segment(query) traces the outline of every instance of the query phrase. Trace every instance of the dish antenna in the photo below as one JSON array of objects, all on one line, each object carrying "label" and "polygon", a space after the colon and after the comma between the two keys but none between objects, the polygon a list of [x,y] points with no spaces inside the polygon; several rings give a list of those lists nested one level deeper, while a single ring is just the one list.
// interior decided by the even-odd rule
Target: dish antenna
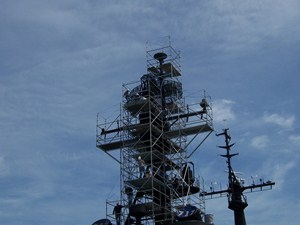
[{"label": "dish antenna", "polygon": [[167,54],[163,52],[159,52],[155,54],[154,55],[154,59],[158,60],[160,64],[161,66],[162,64],[167,57]]}]

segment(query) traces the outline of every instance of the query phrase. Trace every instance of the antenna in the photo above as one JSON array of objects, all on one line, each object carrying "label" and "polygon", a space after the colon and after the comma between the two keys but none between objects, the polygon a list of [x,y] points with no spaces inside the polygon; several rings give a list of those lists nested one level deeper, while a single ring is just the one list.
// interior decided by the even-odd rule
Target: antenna
[{"label": "antenna", "polygon": [[167,54],[166,54],[163,52],[159,52],[155,54],[154,57],[154,58],[160,62],[161,65],[166,58],[167,58]]},{"label": "antenna", "polygon": [[245,217],[244,210],[248,205],[247,201],[246,196],[242,193],[247,190],[253,192],[259,188],[260,191],[267,190],[263,187],[269,187],[270,190],[272,187],[276,183],[271,181],[264,182],[261,178],[259,184],[252,183],[252,184],[248,186],[244,186],[242,180],[236,176],[237,172],[234,172],[231,163],[231,158],[239,154],[237,153],[231,154],[231,148],[235,145],[230,143],[231,141],[231,137],[229,133],[229,128],[225,128],[222,133],[216,134],[216,136],[225,136],[225,146],[218,146],[219,148],[227,150],[225,154],[221,155],[222,157],[226,158],[226,162],[228,170],[227,169],[228,175],[228,188],[215,191],[214,189],[211,189],[211,192],[206,192],[204,191],[199,195],[204,196],[209,196],[211,197],[215,195],[219,195],[220,197],[225,196],[222,194],[227,193],[228,201],[228,208],[234,211],[234,215],[235,225],[246,225],[246,221]]},{"label": "antenna", "polygon": [[153,58],[157,60],[158,62],[159,60],[159,66],[160,74],[163,74],[163,71],[162,66],[164,61],[167,57],[167,54],[163,52],[159,52],[155,54],[154,54]]}]

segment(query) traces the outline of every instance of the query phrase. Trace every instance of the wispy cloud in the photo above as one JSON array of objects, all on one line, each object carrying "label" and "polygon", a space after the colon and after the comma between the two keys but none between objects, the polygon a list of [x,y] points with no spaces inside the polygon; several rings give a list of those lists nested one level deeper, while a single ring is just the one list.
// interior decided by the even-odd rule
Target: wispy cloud
[{"label": "wispy cloud", "polygon": [[[280,184],[299,163],[288,154],[283,154],[297,151],[300,141],[298,133],[292,135],[287,132],[278,139],[266,131],[271,125],[286,130],[296,127],[297,106],[290,115],[271,113],[261,116],[264,109],[260,105],[239,101],[246,95],[246,99],[260,100],[264,90],[276,98],[285,97],[286,87],[273,92],[264,85],[265,77],[249,75],[264,73],[267,66],[274,70],[286,71],[283,76],[273,76],[272,82],[280,84],[292,81],[295,87],[288,95],[293,97],[284,103],[285,107],[294,106],[298,99],[295,74],[299,71],[298,62],[299,54],[291,54],[299,45],[299,1],[295,0],[229,1],[225,0],[207,1],[171,2],[156,0],[147,2],[141,1],[117,1],[113,3],[106,1],[43,1],[29,0],[22,2],[2,0],[0,10],[0,123],[1,133],[0,166],[1,188],[0,199],[4,204],[0,205],[0,221],[4,224],[75,224],[85,224],[105,216],[105,200],[109,197],[113,200],[119,198],[119,166],[103,153],[96,150],[95,143],[96,114],[100,111],[112,115],[116,106],[118,115],[122,83],[137,80],[146,70],[145,50],[147,41],[160,36],[170,35],[183,54],[183,85],[188,90],[204,88],[213,96],[222,96],[213,102],[214,124],[226,121],[235,123],[231,130],[244,132],[247,128],[247,145],[256,148],[277,147],[266,158],[266,169]],[[201,152],[203,171],[213,176],[224,168],[224,163],[217,169],[208,169],[216,163]],[[221,207],[216,204],[219,220],[216,224],[232,224],[232,214],[225,218],[219,217],[227,206],[226,202]],[[252,118],[245,122],[239,112],[242,107]],[[272,62],[281,62],[284,57],[286,67],[279,64],[260,64],[266,58]],[[204,147],[215,149],[215,143],[209,138]],[[249,91],[249,79],[255,87],[262,86],[260,94],[254,88]],[[257,156],[249,153],[252,162],[246,160],[250,168]],[[295,60],[296,68],[286,65],[291,59]],[[264,54],[260,59],[256,58],[263,50]],[[285,158],[278,164],[279,155]],[[299,212],[299,205],[291,203]],[[236,85],[240,87],[241,92],[235,90]],[[215,210],[212,206],[209,210],[214,214]],[[245,126],[248,121],[253,126]],[[271,222],[262,224],[275,224]]]},{"label": "wispy cloud", "polygon": [[288,129],[293,127],[295,120],[295,116],[291,115],[285,115],[285,116],[277,114],[278,113],[272,113],[274,114],[269,114],[264,116],[263,119],[264,122],[269,123],[280,126],[280,127]]},{"label": "wispy cloud", "polygon": [[217,122],[232,121],[236,119],[235,113],[234,112],[232,108],[235,103],[234,101],[225,99],[220,99],[222,100],[217,100],[213,102],[214,117],[214,121]]},{"label": "wispy cloud", "polygon": [[263,149],[263,148],[267,147],[268,143],[269,143],[269,139],[267,135],[263,135],[255,137],[251,140],[251,146],[259,149]]},{"label": "wispy cloud", "polygon": [[290,137],[289,135],[289,140],[293,143],[297,145],[300,145],[300,135],[291,135]]},{"label": "wispy cloud", "polygon": [[[230,1],[218,0],[211,2],[202,1],[198,4],[193,4],[189,12],[186,16],[189,18],[183,26],[183,30],[191,36],[195,36],[195,26],[199,29],[203,35],[196,36],[195,40],[206,44],[210,44],[210,52],[213,50],[221,54],[225,53],[228,58],[228,54],[241,54],[253,51],[263,51],[263,46],[268,43],[276,42],[276,39],[287,40],[295,40],[299,39],[299,34],[293,30],[298,26],[296,22],[300,16],[296,9],[299,8],[299,1],[296,0],[284,1],[277,0],[273,1],[266,0],[260,1]],[[212,26],[216,29],[211,29]],[[213,39],[213,42],[208,41]]]},{"label": "wispy cloud", "polygon": [[276,165],[273,165],[269,168],[273,168],[273,175],[275,182],[276,180],[276,186],[277,184],[280,188],[288,179],[288,173],[289,173],[291,169],[295,168],[296,164],[296,161],[294,160],[292,160],[288,162],[282,162],[278,163],[277,161]]}]

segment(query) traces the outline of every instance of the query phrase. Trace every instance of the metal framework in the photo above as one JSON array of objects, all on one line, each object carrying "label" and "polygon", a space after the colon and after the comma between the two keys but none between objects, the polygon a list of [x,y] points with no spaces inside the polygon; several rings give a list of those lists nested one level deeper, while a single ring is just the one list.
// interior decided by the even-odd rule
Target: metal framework
[{"label": "metal framework", "polygon": [[[204,200],[200,195],[200,180],[195,176],[194,165],[190,160],[190,156],[213,131],[213,120],[210,99],[204,91],[197,104],[186,104],[183,93],[181,77],[180,54],[169,43],[168,45],[147,51],[147,73],[141,77],[139,81],[123,84],[122,89],[122,101],[120,109],[120,115],[113,121],[101,121],[99,116],[97,123],[96,146],[115,159],[120,165],[120,181],[121,199],[107,202],[107,219],[115,220],[112,211],[118,201],[123,207],[121,219],[121,224],[129,224],[133,217],[137,224],[169,224],[176,221],[175,211],[188,204],[196,206],[200,209],[204,217],[205,210]],[[187,151],[196,137],[200,144],[191,152]],[[143,160],[145,171],[142,173],[138,160]]]}]

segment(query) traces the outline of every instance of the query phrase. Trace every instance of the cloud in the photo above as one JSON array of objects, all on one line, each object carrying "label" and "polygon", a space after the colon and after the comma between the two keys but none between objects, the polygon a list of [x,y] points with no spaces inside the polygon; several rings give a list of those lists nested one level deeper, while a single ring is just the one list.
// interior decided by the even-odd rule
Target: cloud
[{"label": "cloud", "polygon": [[280,187],[284,184],[286,179],[287,179],[288,175],[287,175],[291,169],[295,167],[297,163],[295,160],[291,160],[291,161],[283,163],[278,163],[277,161],[276,165],[270,166],[270,168],[273,168],[273,175],[275,182],[276,180],[276,185],[278,185]]},{"label": "cloud", "polygon": [[251,146],[255,148],[261,149],[265,148],[268,144],[269,140],[268,136],[264,135],[262,135],[260,136],[254,137],[251,141]]},{"label": "cloud", "polygon": [[290,137],[289,135],[289,140],[293,143],[297,145],[300,145],[300,135],[291,135]]},{"label": "cloud", "polygon": [[[234,121],[234,130],[245,129],[244,121],[238,120],[243,116],[237,112],[242,102],[237,107],[230,94],[239,95],[242,99],[247,91],[239,92],[232,86],[237,84],[244,88],[249,87],[248,74],[259,74],[255,70],[262,67],[260,58],[255,57],[247,59],[247,66],[241,65],[239,56],[233,63],[227,57],[256,52],[262,49],[267,53],[269,48],[279,54],[265,54],[264,60],[275,56],[287,61],[279,61],[290,68],[290,59],[297,61],[297,55],[293,56],[299,41],[299,4],[297,0],[275,1],[265,0],[258,2],[247,0],[242,2],[219,0],[213,1],[191,1],[183,6],[181,1],[173,1],[172,5],[163,1],[156,1],[147,3],[126,1],[111,4],[106,2],[92,1],[40,1],[30,0],[16,4],[15,1],[3,0],[0,10],[1,48],[0,64],[1,72],[0,92],[1,98],[0,126],[3,131],[1,137],[0,176],[3,180],[0,198],[4,204],[0,208],[0,219],[3,224],[75,224],[85,224],[101,216],[105,216],[105,198],[112,200],[118,198],[119,167],[106,154],[95,149],[95,116],[98,111],[113,114],[110,105],[118,106],[121,98],[121,83],[137,79],[145,70],[145,42],[159,36],[171,35],[181,51],[186,52],[187,67],[183,66],[188,91],[195,85],[197,89],[205,87],[214,97],[219,90],[227,98],[213,101],[214,122]],[[275,179],[284,179],[294,164],[298,165],[297,161],[291,164],[284,163],[294,160],[290,154],[282,154],[282,150],[300,144],[300,136],[296,134],[273,139],[270,133],[255,125],[273,124],[282,128],[289,128],[295,125],[295,117],[270,113],[262,120],[253,121],[248,133],[264,132],[269,135],[253,136],[249,143],[256,148],[262,148],[272,144],[278,149],[266,158],[269,173],[276,173]],[[230,224],[233,216],[229,210],[229,219],[221,216],[227,204],[225,200],[221,208],[217,205],[217,217],[221,218],[222,224]],[[280,83],[288,82],[286,78],[295,74],[283,68],[284,77],[274,75],[272,81]],[[202,156],[204,170],[215,164],[215,160],[210,160]],[[297,92],[289,93],[291,106],[295,106],[298,97]],[[278,88],[273,97],[277,100],[285,94],[287,90]],[[277,166],[274,156],[279,153],[286,161]],[[217,163],[220,167],[210,173],[214,176],[225,165]],[[281,64],[272,63],[270,67],[275,70],[280,69]],[[253,97],[261,98],[257,91],[253,91]],[[230,79],[225,79],[218,74],[230,75]],[[283,146],[285,141],[290,141],[292,146]],[[207,148],[215,149],[215,142],[212,147],[207,144]],[[263,90],[271,92],[264,84]],[[286,44],[278,52],[280,44]],[[224,61],[214,61],[219,58],[228,60]],[[248,66],[254,69],[247,73]],[[292,45],[293,51],[286,50]],[[259,80],[251,77],[256,84]],[[238,68],[238,72],[228,68]],[[185,72],[191,68],[193,73]],[[241,78],[236,80],[235,73]],[[252,111],[248,114],[258,115]],[[194,64],[198,68],[189,67]],[[258,108],[256,112],[264,112]]]},{"label": "cloud", "polygon": [[236,119],[235,113],[233,111],[232,106],[234,105],[234,101],[230,100],[222,99],[220,100],[218,100],[214,101],[213,105],[214,117],[214,121],[217,122],[232,121]]},{"label": "cloud", "polygon": [[[227,58],[229,54],[244,54],[254,50],[255,51],[263,50],[263,47],[267,42],[268,44],[285,41],[297,41],[299,35],[295,30],[299,18],[299,14],[296,9],[299,8],[299,2],[296,0],[282,1],[276,0],[271,2],[267,0],[261,1],[231,1],[218,0],[210,2],[204,1],[192,2],[193,6],[185,16],[189,19],[183,21],[183,25],[184,32],[194,37],[195,41],[199,41],[208,47],[209,51],[214,51],[220,54],[226,54]],[[194,35],[197,30],[201,31],[201,35]]]},{"label": "cloud", "polygon": [[283,128],[289,129],[293,126],[295,121],[295,117],[292,115],[283,116],[275,113],[270,115],[265,115],[263,118],[263,120],[264,122],[274,124],[279,126]]}]

